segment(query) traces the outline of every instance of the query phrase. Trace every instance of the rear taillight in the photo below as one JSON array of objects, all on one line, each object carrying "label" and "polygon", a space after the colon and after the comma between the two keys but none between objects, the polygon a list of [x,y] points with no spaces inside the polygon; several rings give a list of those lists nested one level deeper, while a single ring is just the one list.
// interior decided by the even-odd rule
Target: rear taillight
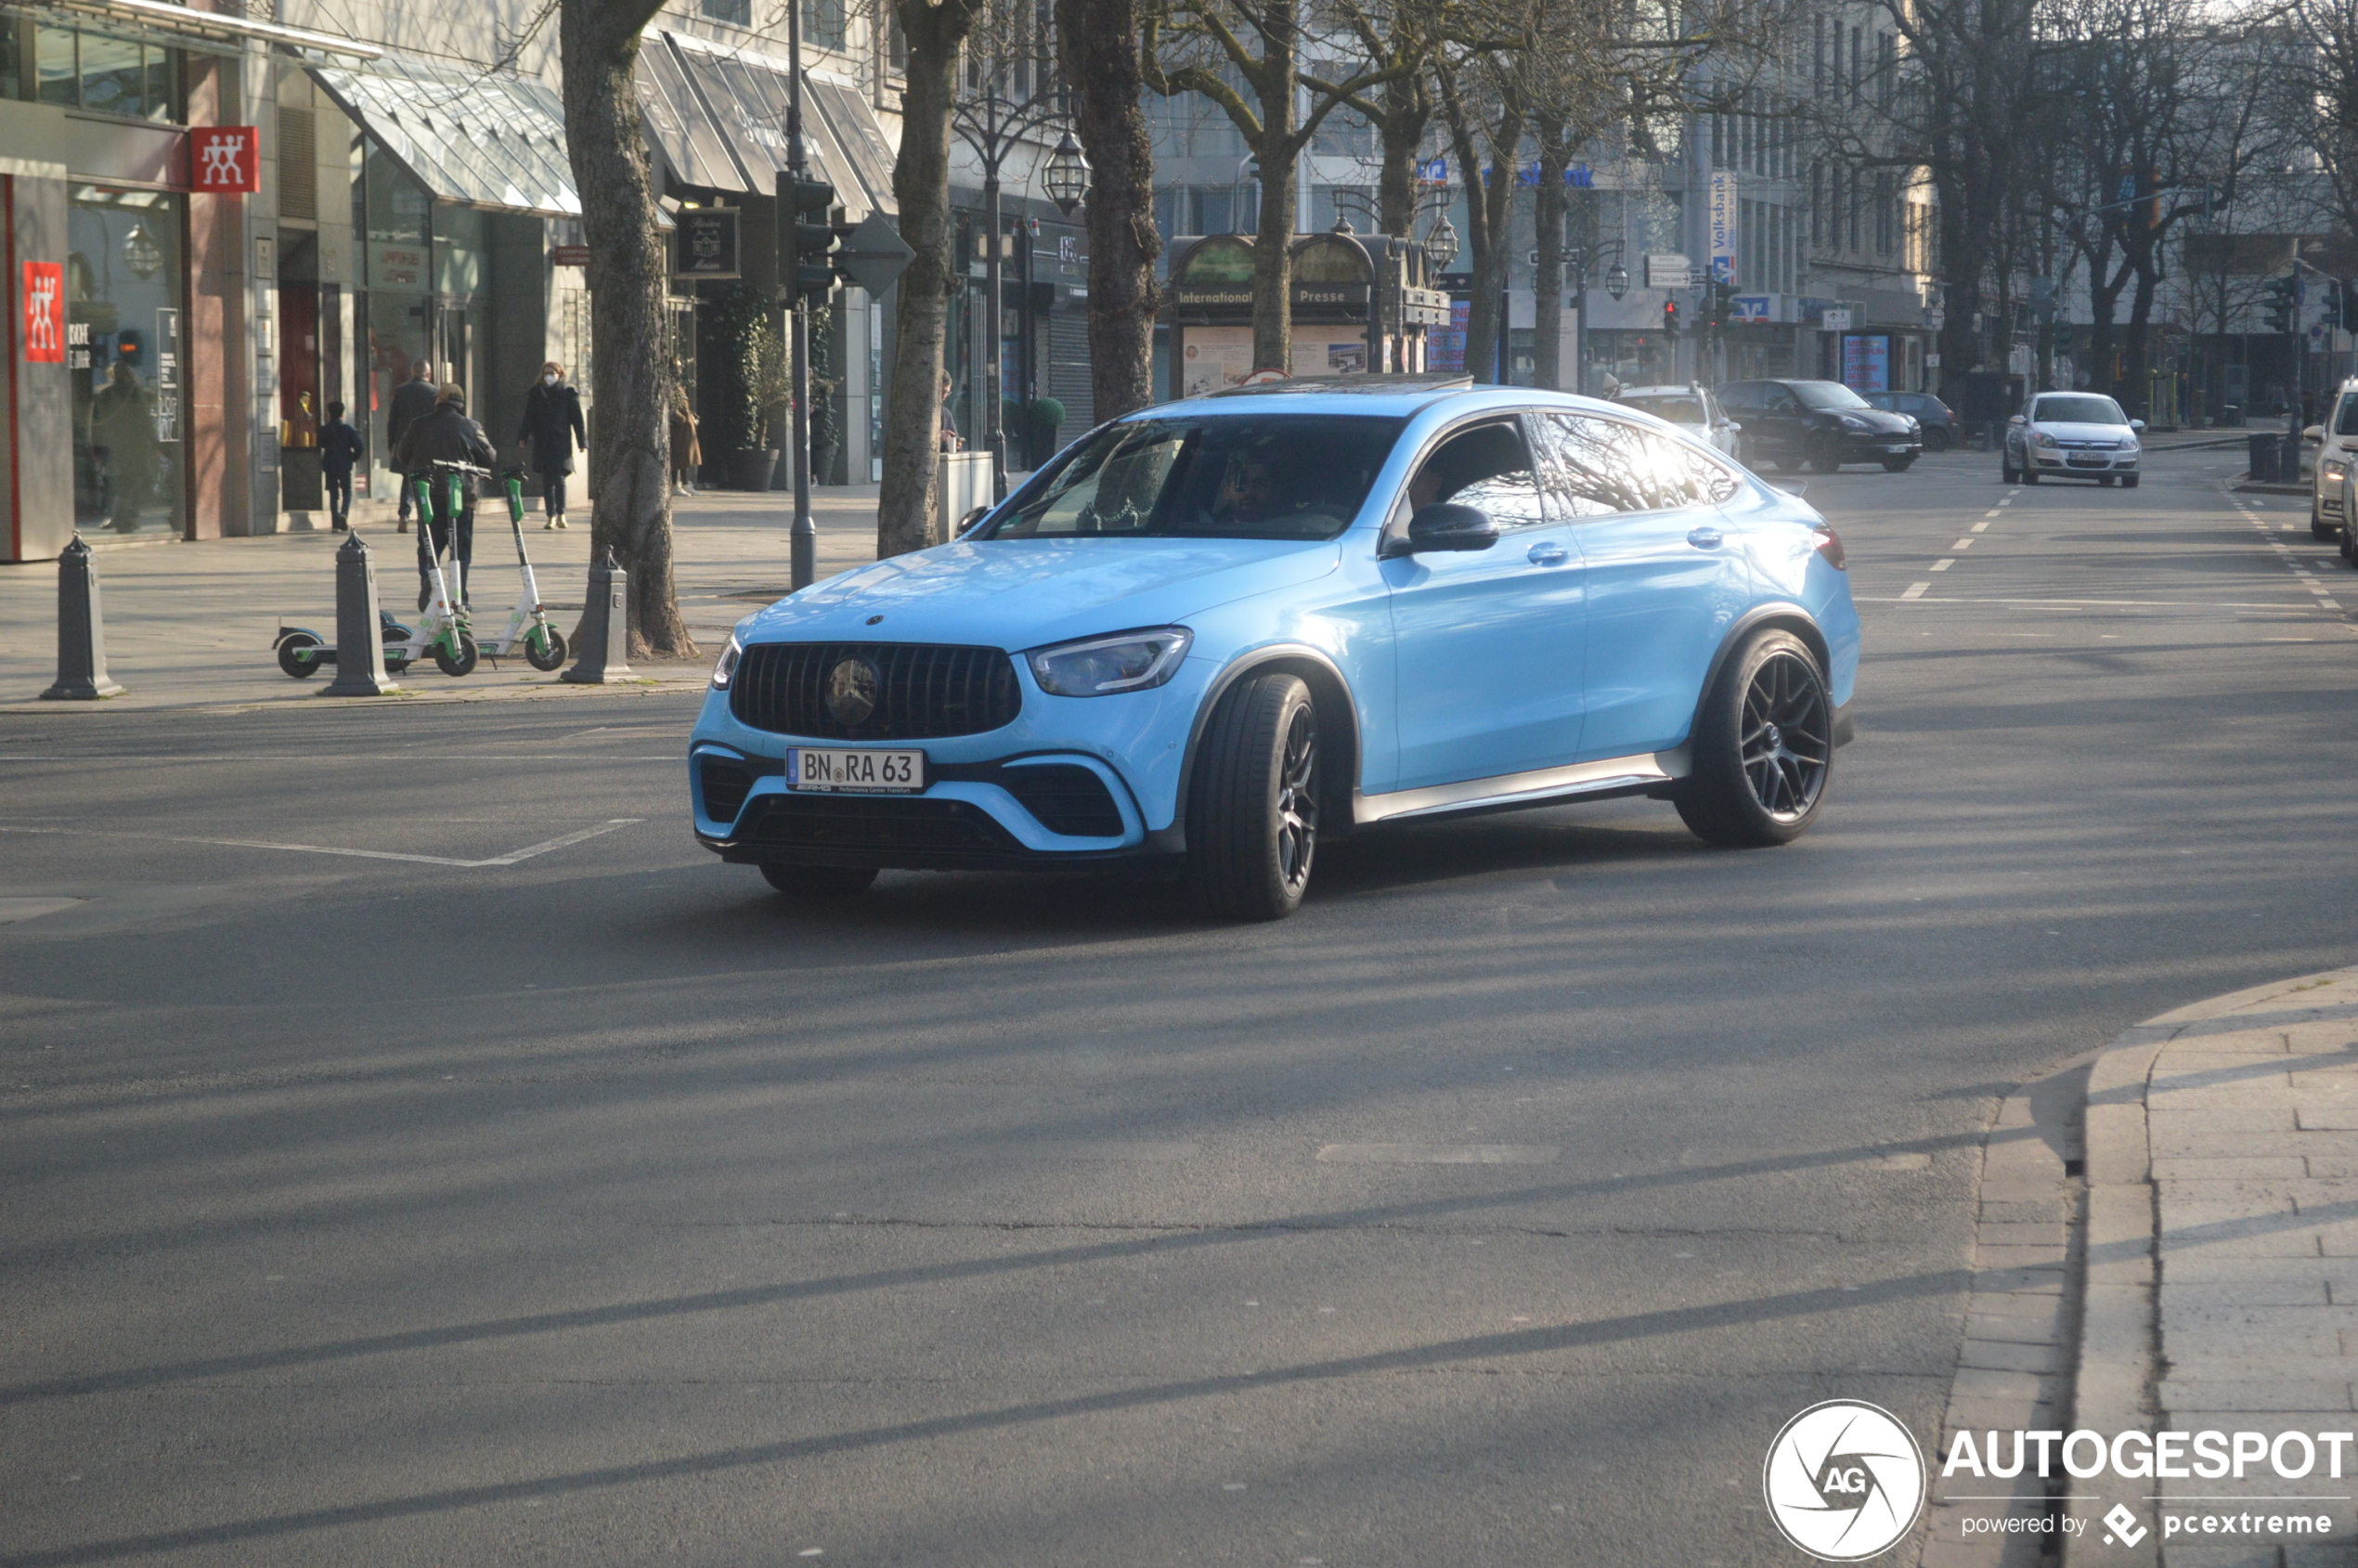
[{"label": "rear taillight", "polygon": [[1831,525],[1821,522],[1815,526],[1817,551],[1835,570],[1846,570],[1846,552],[1838,536]]}]

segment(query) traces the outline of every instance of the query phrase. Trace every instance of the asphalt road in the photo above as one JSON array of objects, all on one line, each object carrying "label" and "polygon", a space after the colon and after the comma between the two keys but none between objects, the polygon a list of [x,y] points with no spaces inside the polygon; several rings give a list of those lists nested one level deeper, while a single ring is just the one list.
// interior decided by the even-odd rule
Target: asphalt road
[{"label": "asphalt road", "polygon": [[1993,456],[1810,479],[1808,494],[1843,529],[1869,635],[1858,724],[1820,831],[1782,851],[1706,851],[1663,805],[1636,801],[1432,826],[1329,849],[1306,908],[1278,927],[1210,927],[1164,887],[892,873],[859,901],[797,908],[689,840],[679,756],[692,706],[680,696],[266,714],[49,712],[0,719],[0,1565],[84,1563],[1626,1564],[1788,1563],[1758,1495],[1762,1454],[1785,1418],[1820,1397],[1863,1396],[1936,1432],[1958,1351],[1977,1139],[2002,1092],[2172,1004],[2353,958],[2343,847],[2358,634],[2319,592],[2358,593],[2287,499],[2246,521],[2221,493],[2234,453],[2158,456],[2142,490],[2000,486]]}]

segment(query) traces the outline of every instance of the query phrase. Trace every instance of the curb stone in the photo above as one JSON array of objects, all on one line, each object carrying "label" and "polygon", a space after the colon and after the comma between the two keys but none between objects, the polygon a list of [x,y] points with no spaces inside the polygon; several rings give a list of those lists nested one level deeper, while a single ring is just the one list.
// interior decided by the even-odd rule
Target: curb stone
[{"label": "curb stone", "polygon": [[[2358,978],[2358,968],[2345,968],[2251,987],[2168,1012],[2123,1032],[2096,1057],[2089,1075],[2085,1118],[2087,1195],[2083,1308],[2076,1367],[2074,1425],[2102,1432],[2154,1432],[2161,1413],[2161,1190],[2156,1179],[2148,1098],[2157,1063],[2167,1048],[2213,1021],[2271,1000]],[[2081,1534],[2065,1536],[2063,1562],[2158,1568],[2163,1561],[2161,1532],[2153,1527],[2132,1547],[2108,1538],[2100,1519],[2115,1499],[2073,1495],[2065,1505],[2067,1514],[2085,1523]],[[2234,1562],[2301,1563],[2352,1561],[2346,1541],[2282,1546],[2271,1540],[2232,1556]],[[2139,1523],[2157,1526],[2149,1512]]]}]

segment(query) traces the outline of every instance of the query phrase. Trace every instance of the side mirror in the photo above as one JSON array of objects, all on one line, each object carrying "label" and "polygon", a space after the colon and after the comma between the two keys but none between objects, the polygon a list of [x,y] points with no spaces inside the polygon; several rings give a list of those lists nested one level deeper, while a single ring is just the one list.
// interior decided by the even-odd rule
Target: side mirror
[{"label": "side mirror", "polygon": [[1436,503],[1420,508],[1411,518],[1406,538],[1389,539],[1383,554],[1387,558],[1428,552],[1486,551],[1496,545],[1501,534],[1494,519],[1479,509],[1457,503]]},{"label": "side mirror", "polygon": [[2014,426],[2020,426],[2026,423],[2025,415],[2016,414],[2010,417],[2008,423]]},{"label": "side mirror", "polygon": [[1725,428],[1731,434],[1741,433],[1743,427],[1739,421],[1729,421]]},{"label": "side mirror", "polygon": [[963,537],[976,526],[991,510],[989,506],[980,506],[974,509],[962,519],[953,532],[953,538]]},{"label": "side mirror", "polygon": [[[2304,440],[2313,443],[2322,443],[2325,434],[2324,427],[2320,424],[2313,424],[2306,427],[2303,433]],[[2131,430],[2142,430],[2144,424],[2140,421],[2131,421]]]}]

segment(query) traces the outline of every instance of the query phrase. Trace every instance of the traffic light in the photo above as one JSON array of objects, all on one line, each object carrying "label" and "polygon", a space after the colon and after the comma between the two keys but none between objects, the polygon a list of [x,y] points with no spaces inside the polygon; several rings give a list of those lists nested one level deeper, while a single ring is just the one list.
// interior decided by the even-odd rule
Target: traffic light
[{"label": "traffic light", "polygon": [[2339,279],[2328,280],[2323,292],[2321,303],[2321,323],[2327,330],[2339,330],[2343,327],[2345,318],[2345,303],[2344,285]]},{"label": "traffic light", "polygon": [[836,200],[836,190],[829,183],[781,174],[778,180],[782,227],[788,229],[784,250],[792,255],[792,291],[818,301],[826,299],[836,287],[836,272],[832,258],[840,240],[839,229],[828,220]]},{"label": "traffic light", "polygon": [[2295,276],[2287,275],[2270,279],[2265,292],[2264,311],[2269,331],[2280,333],[2290,333],[2294,329],[2298,283]]},{"label": "traffic light", "polygon": [[1735,285],[1723,280],[1714,282],[1710,288],[1705,326],[1716,329],[1723,329],[1735,320],[1734,302],[1737,292]]},{"label": "traffic light", "polygon": [[1679,329],[1678,307],[1676,300],[1666,300],[1664,306],[1663,330],[1666,337],[1675,338],[1678,334]]}]

